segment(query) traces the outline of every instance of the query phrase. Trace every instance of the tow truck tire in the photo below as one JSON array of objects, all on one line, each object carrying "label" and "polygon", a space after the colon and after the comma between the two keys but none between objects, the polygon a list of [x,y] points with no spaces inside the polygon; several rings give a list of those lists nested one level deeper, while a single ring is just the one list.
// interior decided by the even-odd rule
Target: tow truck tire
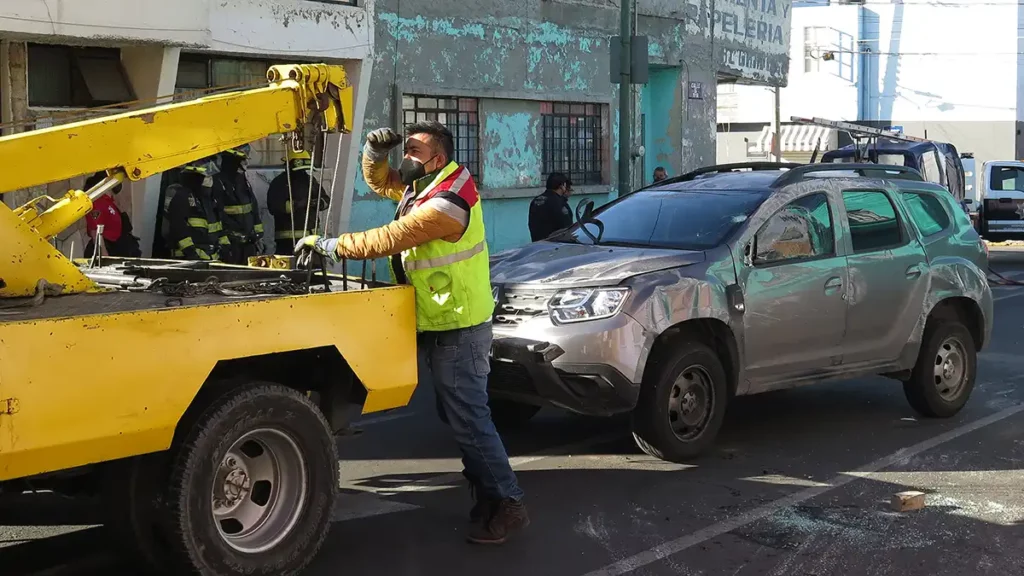
[{"label": "tow truck tire", "polygon": [[251,575],[286,576],[298,574],[312,561],[326,538],[338,489],[338,457],[335,439],[322,413],[304,393],[284,386],[262,382],[256,382],[231,390],[210,403],[183,440],[171,470],[168,509],[169,536],[182,569],[205,576]]},{"label": "tow truck tire", "polygon": [[940,320],[932,318],[927,323],[917,361],[909,378],[904,383],[904,393],[912,408],[925,417],[948,418],[958,413],[968,400],[974,388],[977,365],[976,347],[973,338],[968,330],[962,323],[952,320]]},{"label": "tow truck tire", "polygon": [[162,499],[166,484],[168,465],[168,452],[159,452],[117,461],[104,465],[102,497],[104,511],[107,516],[104,528],[110,534],[112,542],[116,543],[124,563],[144,570],[148,574],[166,574],[172,556],[164,528],[163,518],[158,502]]},{"label": "tow truck tire", "polygon": [[675,462],[685,462],[702,454],[711,446],[721,427],[725,415],[728,390],[725,370],[717,354],[707,345],[694,341],[688,341],[673,346],[672,350],[657,358],[641,387],[637,405],[632,414],[632,427],[634,440],[645,453],[660,459]]},{"label": "tow truck tire", "polygon": [[488,403],[491,411],[492,420],[499,431],[510,431],[520,428],[530,420],[541,410],[540,406],[522,403],[504,399],[490,398]]}]

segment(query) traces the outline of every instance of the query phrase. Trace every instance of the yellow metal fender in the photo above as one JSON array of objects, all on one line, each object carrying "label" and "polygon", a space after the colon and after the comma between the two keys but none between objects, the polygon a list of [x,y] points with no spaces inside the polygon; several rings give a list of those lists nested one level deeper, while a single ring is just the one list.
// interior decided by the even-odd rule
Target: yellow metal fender
[{"label": "yellow metal fender", "polygon": [[[410,286],[297,296],[30,321],[0,322],[0,480],[17,478],[168,449],[176,425],[218,361],[328,346],[337,347],[367,391],[363,414],[404,406],[409,403],[417,382],[414,293]],[[78,297],[103,298],[115,296],[98,294]]]}]

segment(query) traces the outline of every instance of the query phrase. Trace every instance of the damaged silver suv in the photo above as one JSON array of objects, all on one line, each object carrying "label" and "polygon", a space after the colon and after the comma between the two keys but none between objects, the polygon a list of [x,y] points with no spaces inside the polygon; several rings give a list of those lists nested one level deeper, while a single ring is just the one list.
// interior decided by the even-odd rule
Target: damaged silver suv
[{"label": "damaged silver suv", "polygon": [[708,448],[720,429],[729,400],[736,397],[830,380],[879,374],[901,381],[910,406],[927,417],[950,417],[965,405],[974,385],[977,353],[990,337],[994,301],[986,278],[988,252],[965,214],[945,188],[924,181],[915,170],[898,166],[749,163],[707,167],[631,193],[593,210],[593,203],[581,204],[576,225],[548,239],[493,255],[490,267],[496,304],[489,390],[493,416],[500,427],[522,424],[546,404],[591,416],[631,412],[634,440],[650,455],[672,461],[688,460]]}]

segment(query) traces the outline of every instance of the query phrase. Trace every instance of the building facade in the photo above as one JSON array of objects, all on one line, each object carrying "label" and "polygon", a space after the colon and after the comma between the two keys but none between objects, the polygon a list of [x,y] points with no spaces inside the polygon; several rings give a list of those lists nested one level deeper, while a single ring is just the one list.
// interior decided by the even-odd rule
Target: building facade
[{"label": "building facade", "polygon": [[[818,117],[856,122],[881,127],[898,127],[906,134],[953,143],[961,153],[973,153],[979,161],[1022,158],[1021,122],[1024,118],[1021,87],[1022,55],[1020,36],[1022,9],[1018,3],[975,0],[935,3],[870,0],[839,2],[818,1],[794,3],[790,49],[791,65],[788,86],[780,90],[780,103],[782,155],[786,159],[805,161],[818,141],[823,149],[848,144],[845,138],[826,130],[786,124],[791,116]],[[718,161],[740,161],[766,158],[770,152],[774,113],[774,94],[766,88],[730,84],[718,86]]]},{"label": "building facade", "polygon": [[[171,3],[118,0],[42,0],[0,5],[0,98],[5,134],[43,127],[94,113],[93,108],[137,100],[166,101],[170,95],[259,84],[269,65],[288,62],[326,62],[344,64],[357,91],[355,133],[341,139],[339,166],[328,156],[327,187],[338,173],[331,216],[331,233],[379,226],[394,217],[394,203],[374,197],[358,172],[358,158],[367,131],[386,125],[400,130],[413,120],[438,119],[456,134],[456,159],[470,168],[482,193],[491,252],[528,242],[527,212],[530,199],[542,191],[548,173],[567,172],[578,195],[600,202],[616,197],[619,145],[618,86],[609,76],[609,43],[619,32],[619,0],[232,0],[181,0]],[[630,87],[636,119],[631,149],[634,188],[650,182],[655,166],[664,166],[671,175],[715,161],[716,84],[721,77],[766,84],[785,84],[788,65],[790,0],[635,0],[634,33],[648,37],[650,66],[647,83]],[[131,214],[145,251],[152,245],[159,200],[160,179],[134,184],[116,200]],[[267,183],[283,168],[283,145],[277,138],[255,143],[250,177],[262,205]],[[37,190],[4,195],[9,207],[41,192]],[[60,241],[83,246],[80,230],[73,230]],[[51,183],[51,196],[81,182]]]}]

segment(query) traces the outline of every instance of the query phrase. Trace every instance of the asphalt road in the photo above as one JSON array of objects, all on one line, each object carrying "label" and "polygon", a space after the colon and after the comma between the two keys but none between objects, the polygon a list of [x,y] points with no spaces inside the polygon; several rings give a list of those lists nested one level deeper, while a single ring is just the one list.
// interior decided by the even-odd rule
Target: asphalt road
[{"label": "asphalt road", "polygon": [[[994,287],[997,302],[993,341],[980,358],[976,389],[967,407],[951,420],[922,420],[909,408],[898,383],[880,378],[821,385],[739,399],[732,406],[714,452],[688,465],[667,464],[644,455],[632,444],[625,419],[601,420],[544,411],[524,430],[505,437],[533,519],[529,529],[501,548],[480,548],[464,543],[469,496],[461,477],[456,446],[434,413],[432,390],[420,390],[409,409],[364,421],[365,434],[342,442],[344,493],[326,546],[309,575],[448,576],[461,574],[590,576],[605,575],[901,575],[1024,574],[1024,395],[1024,355],[1018,353],[1024,336],[1024,286]],[[108,549],[91,508],[35,499],[0,507],[0,572],[6,576],[47,573],[77,576],[112,573]],[[888,499],[904,489],[927,492],[927,507],[916,512],[892,513]],[[1024,264],[994,259],[994,268],[1024,282]]]}]

